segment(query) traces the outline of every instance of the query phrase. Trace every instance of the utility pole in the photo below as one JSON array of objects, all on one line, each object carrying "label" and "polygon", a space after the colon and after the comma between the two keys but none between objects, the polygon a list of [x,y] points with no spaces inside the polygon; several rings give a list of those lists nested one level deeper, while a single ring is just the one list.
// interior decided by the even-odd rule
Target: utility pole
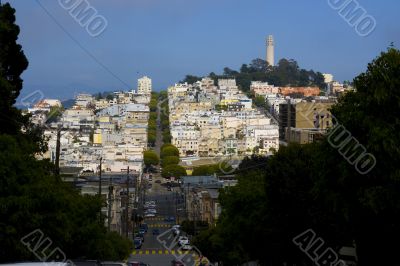
[{"label": "utility pole", "polygon": [[60,143],[61,131],[61,127],[60,125],[57,129],[56,149],[55,166],[55,175],[59,176],[60,172],[59,160],[60,156]]},{"label": "utility pole", "polygon": [[127,189],[126,206],[126,223],[125,227],[126,231],[126,238],[128,238],[129,234],[129,172],[130,170],[128,165],[127,170]]},{"label": "utility pole", "polygon": [[110,176],[109,181],[109,185],[108,202],[108,212],[107,216],[108,226],[108,230],[110,233],[111,229],[111,220],[112,204],[112,199],[113,189],[111,175]]},{"label": "utility pole", "polygon": [[[102,198],[102,157],[100,157],[99,172],[99,183],[98,194],[100,201],[103,201],[101,200]],[[100,221],[100,225],[102,223],[102,219],[101,215],[102,216],[101,212],[102,206],[102,202],[101,202],[100,213],[99,217]]]},{"label": "utility pole", "polygon": [[175,197],[175,210],[177,222],[177,224],[179,224],[179,220],[178,205],[178,193],[177,191],[174,193]]},{"label": "utility pole", "polygon": [[133,210],[133,237],[135,233],[136,220],[137,214],[136,204],[136,200],[138,193],[138,176],[135,176],[134,193]]}]

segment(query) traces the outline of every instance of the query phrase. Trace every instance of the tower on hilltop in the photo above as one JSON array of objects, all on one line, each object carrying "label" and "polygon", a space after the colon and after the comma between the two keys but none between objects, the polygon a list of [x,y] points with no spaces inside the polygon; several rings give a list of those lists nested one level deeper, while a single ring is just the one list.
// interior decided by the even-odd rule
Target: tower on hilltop
[{"label": "tower on hilltop", "polygon": [[266,61],[267,61],[269,65],[274,66],[274,40],[273,35],[269,35],[267,39],[267,52]]}]

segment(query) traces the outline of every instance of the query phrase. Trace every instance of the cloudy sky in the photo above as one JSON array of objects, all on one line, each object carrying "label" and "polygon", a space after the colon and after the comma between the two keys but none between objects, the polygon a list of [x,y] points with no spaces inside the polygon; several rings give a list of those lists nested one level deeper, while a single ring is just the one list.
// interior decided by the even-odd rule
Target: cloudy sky
[{"label": "cloudy sky", "polygon": [[400,38],[400,27],[399,22],[400,0],[358,0],[359,5],[376,21],[376,29],[366,37],[362,37],[328,4],[344,0],[83,0],[96,10],[100,27],[102,22],[107,22],[104,32],[95,37],[83,26],[70,14],[67,5],[81,0],[4,0],[16,8],[17,22],[21,28],[20,41],[30,63],[29,68],[24,74],[24,88],[21,98],[38,89],[47,97],[67,99],[80,92],[93,92],[136,88],[136,79],[142,75],[149,75],[153,80],[155,90],[164,89],[182,79],[185,74],[204,75],[211,72],[221,73],[225,66],[238,69],[242,63],[247,63],[258,57],[265,58],[265,39],[268,34],[274,34],[276,45],[276,61],[283,57],[298,60],[300,67],[333,74],[338,81],[350,80],[365,70],[368,63],[393,42],[399,48]]}]

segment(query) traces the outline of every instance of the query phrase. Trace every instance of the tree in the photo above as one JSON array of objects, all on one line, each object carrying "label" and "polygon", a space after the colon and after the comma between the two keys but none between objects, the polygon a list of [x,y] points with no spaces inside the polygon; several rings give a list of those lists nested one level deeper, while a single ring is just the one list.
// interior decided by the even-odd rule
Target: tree
[{"label": "tree", "polygon": [[266,61],[262,59],[258,58],[253,60],[252,61],[250,65],[250,69],[249,67],[250,72],[266,72],[267,70],[268,65],[267,61]]},{"label": "tree", "polygon": [[168,165],[162,169],[162,177],[167,178],[172,177],[179,178],[187,175],[185,168],[181,167],[183,166],[175,165]]},{"label": "tree", "polygon": [[203,78],[196,76],[190,75],[186,75],[184,79],[180,82],[183,83],[187,82],[189,84],[194,84],[196,82],[201,80]]},{"label": "tree", "polygon": [[102,201],[98,196],[83,196],[72,184],[63,183],[58,175],[54,175],[54,165],[47,160],[36,161],[36,156],[45,151],[44,139],[39,128],[33,126],[29,121],[29,116],[22,117],[21,112],[12,106],[22,87],[22,81],[19,76],[28,64],[20,46],[15,43],[20,29],[15,24],[15,10],[7,3],[0,5],[0,104],[1,114],[9,116],[2,123],[0,131],[0,195],[0,244],[0,262],[30,261],[37,260],[33,252],[20,241],[27,235],[34,232],[41,234],[37,229],[43,233],[43,238],[34,238],[34,242],[49,239],[51,251],[58,248],[71,258],[87,257],[105,260],[120,260],[128,256],[132,247],[131,242],[115,233],[109,233],[104,226],[104,219],[101,215]]},{"label": "tree", "polygon": [[265,97],[261,96],[256,96],[254,100],[254,104],[258,107],[262,108],[266,108],[266,101]]},{"label": "tree", "polygon": [[159,159],[157,154],[152,150],[149,150],[144,152],[144,163],[147,168],[148,168],[152,165],[158,165],[159,163]]},{"label": "tree", "polygon": [[150,132],[149,130],[148,137],[148,142],[150,146],[154,146],[156,141],[156,132],[152,131]]},{"label": "tree", "polygon": [[[331,196],[328,201],[332,206],[343,205],[341,214],[348,219],[351,234],[357,245],[357,253],[360,265],[398,265],[397,250],[395,243],[400,236],[400,196],[398,192],[400,188],[399,182],[400,176],[399,168],[400,162],[400,141],[398,137],[400,107],[399,103],[400,95],[400,50],[390,48],[370,63],[366,72],[358,76],[354,81],[356,91],[347,93],[331,111],[337,120],[358,142],[351,141],[343,148],[350,151],[355,148],[359,149],[361,144],[367,152],[375,157],[376,164],[371,171],[362,176],[355,168],[339,155],[337,150],[326,148],[331,152],[329,168],[333,162],[335,166],[326,177],[319,180],[319,189],[329,190]],[[339,174],[340,178],[330,180],[335,174]],[[328,161],[320,166],[327,167]],[[360,170],[362,164],[355,164]],[[368,163],[366,169],[372,166]],[[358,154],[353,159],[357,158]]]},{"label": "tree", "polygon": [[237,73],[238,75],[238,72],[227,67],[226,66],[223,70],[223,75],[226,76],[230,76],[234,77]]},{"label": "tree", "polygon": [[201,165],[203,166],[194,167],[193,169],[192,176],[205,176],[213,174],[212,171],[213,173],[214,168],[209,165]]},{"label": "tree", "polygon": [[0,37],[1,41],[0,52],[0,91],[1,95],[0,100],[0,120],[2,124],[0,131],[0,133],[15,134],[19,133],[19,131],[22,125],[27,123],[27,119],[23,117],[19,111],[14,106],[22,88],[23,81],[20,76],[28,68],[28,61],[24,54],[21,45],[17,44],[18,35],[20,31],[19,27],[15,23],[15,11],[8,2],[4,4],[0,4]]},{"label": "tree", "polygon": [[194,167],[192,174],[194,176],[204,176],[217,174],[218,175],[224,175],[225,173],[229,173],[233,170],[231,165],[224,161],[221,161],[220,163],[209,165],[204,165],[196,167]]},{"label": "tree", "polygon": [[180,160],[179,157],[175,156],[167,156],[163,158],[162,163],[162,167],[165,167],[169,165],[175,165],[179,164]]},{"label": "tree", "polygon": [[[355,241],[357,247],[358,265],[398,265],[396,240],[400,237],[400,207],[399,184],[400,142],[397,136],[400,123],[397,117],[400,112],[398,101],[400,97],[400,51],[391,48],[369,64],[367,72],[360,75],[354,81],[355,91],[347,93],[332,110],[337,126],[332,129],[325,138],[311,144],[301,146],[292,144],[287,147],[282,147],[269,158],[254,156],[244,159],[236,171],[239,182],[237,186],[221,190],[219,200],[222,206],[222,212],[215,229],[204,232],[196,243],[203,247],[202,251],[227,265],[231,265],[250,260],[258,260],[261,265],[308,265],[311,261],[292,242],[292,238],[311,227],[324,241],[325,245],[333,248],[337,252],[341,246],[349,246]],[[335,132],[343,128],[357,140],[351,139],[341,143],[336,143],[337,149],[332,145]],[[370,172],[363,173],[359,170],[366,167],[370,162],[356,158],[365,151],[376,157],[376,163]],[[250,239],[263,239],[263,246],[258,245]]]},{"label": "tree", "polygon": [[175,146],[171,145],[169,146],[167,146],[161,149],[161,156],[160,154],[161,158],[163,158],[169,156],[175,156],[179,157],[179,151]]}]

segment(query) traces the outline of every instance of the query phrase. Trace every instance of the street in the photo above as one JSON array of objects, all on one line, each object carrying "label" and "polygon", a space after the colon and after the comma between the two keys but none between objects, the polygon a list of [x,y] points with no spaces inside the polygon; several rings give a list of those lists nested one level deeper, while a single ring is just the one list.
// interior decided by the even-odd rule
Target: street
[{"label": "street", "polygon": [[[197,256],[194,252],[184,251],[180,249],[176,239],[172,232],[171,227],[178,222],[180,216],[177,216],[177,209],[183,207],[183,202],[182,200],[178,203],[176,191],[168,191],[166,187],[154,181],[163,179],[159,174],[153,174],[152,188],[147,190],[145,201],[155,201],[157,206],[157,215],[154,217],[145,218],[144,223],[148,224],[148,230],[145,236],[145,240],[141,248],[133,251],[128,261],[139,261],[154,266],[161,265],[159,266],[171,265],[171,261],[175,259],[183,262],[187,265],[194,265]],[[177,220],[175,222],[171,221],[171,222],[164,221],[165,217],[173,217]],[[160,233],[157,235],[153,235],[153,230],[158,229]],[[179,188],[172,188],[176,190]]]},{"label": "street", "polygon": [[[188,266],[194,265],[199,256],[193,251],[186,251],[181,249],[177,242],[177,237],[174,236],[171,229],[173,225],[180,223],[185,213],[176,211],[179,209],[184,210],[184,204],[179,187],[174,187],[169,192],[165,183],[167,182],[162,178],[158,167],[158,173],[152,173],[152,181],[146,181],[151,184],[151,188],[147,188],[147,185],[142,186],[142,189],[146,189],[144,199],[140,202],[149,201],[155,201],[157,213],[155,217],[145,217],[143,223],[148,224],[148,230],[144,237],[145,239],[141,248],[133,251],[127,261],[133,261],[142,262],[154,266],[162,266],[171,265],[172,260],[180,260]],[[161,107],[161,101],[157,106],[157,129],[156,140],[154,149],[159,157],[162,144],[162,133],[160,117]],[[174,221],[166,221],[166,218],[172,218],[173,217]],[[157,235],[153,234],[153,230],[159,230]]]}]

